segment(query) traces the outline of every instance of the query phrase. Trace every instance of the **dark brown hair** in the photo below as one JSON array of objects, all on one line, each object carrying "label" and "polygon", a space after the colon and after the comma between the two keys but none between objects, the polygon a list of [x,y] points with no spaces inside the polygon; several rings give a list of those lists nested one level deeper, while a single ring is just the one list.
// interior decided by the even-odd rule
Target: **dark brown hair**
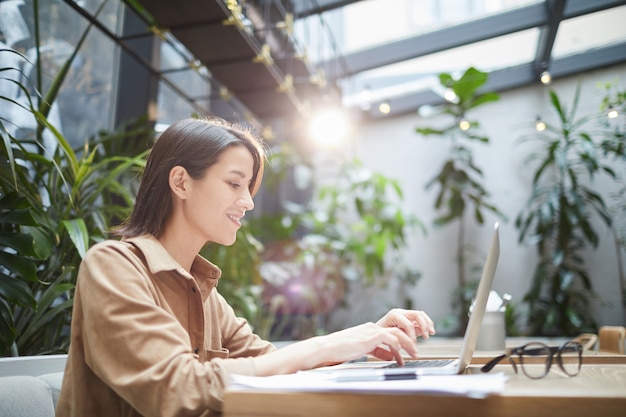
[{"label": "dark brown hair", "polygon": [[234,146],[245,146],[253,157],[253,174],[249,188],[253,196],[258,190],[263,174],[265,153],[260,140],[248,130],[242,127],[217,118],[197,119],[190,118],[176,121],[166,129],[156,141],[148,157],[132,213],[127,220],[115,233],[121,236],[131,237],[149,234],[159,237],[165,224],[171,215],[172,205],[171,191],[169,187],[169,173],[174,166],[183,166],[193,179],[202,179],[209,167],[217,163],[223,151]]}]

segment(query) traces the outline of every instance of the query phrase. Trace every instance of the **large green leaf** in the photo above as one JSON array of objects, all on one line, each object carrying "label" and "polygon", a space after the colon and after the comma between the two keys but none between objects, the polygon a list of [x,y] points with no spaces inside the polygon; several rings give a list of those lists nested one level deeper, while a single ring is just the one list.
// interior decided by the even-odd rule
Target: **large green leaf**
[{"label": "large green leaf", "polygon": [[27,283],[17,278],[8,276],[4,274],[0,273],[0,294],[8,301],[25,307],[29,307],[35,309],[38,304],[32,294],[31,290]]},{"label": "large green leaf", "polygon": [[[2,139],[3,151],[7,155],[6,159],[9,164],[12,174],[13,179],[14,177],[14,186],[17,190],[17,183],[15,167],[15,162],[13,154],[11,138],[0,118],[0,135]],[[4,153],[0,153],[1,156]]]},{"label": "large green leaf", "polygon": [[6,247],[11,248],[21,255],[26,256],[35,256],[36,254],[34,247],[34,241],[32,236],[27,234],[21,233],[17,233],[5,232],[0,235],[0,247]]},{"label": "large green leaf", "polygon": [[36,264],[29,259],[22,256],[2,251],[0,251],[0,263],[10,271],[15,273],[22,278],[28,281],[34,282],[38,282]]},{"label": "large green leaf", "polygon": [[488,78],[488,74],[484,72],[480,71],[473,67],[469,67],[464,73],[459,80],[453,83],[452,87],[456,95],[458,96],[461,103],[467,103],[471,104],[471,102],[474,98],[478,89],[485,84]]},{"label": "large green leaf", "polygon": [[11,307],[6,300],[0,297],[0,352],[9,352],[14,343],[17,332],[14,324],[14,320]]},{"label": "large green leaf", "polygon": [[21,225],[32,226],[36,226],[37,223],[33,217],[31,211],[28,209],[21,210],[17,210],[7,211],[0,212],[0,223]]},{"label": "large green leaf", "polygon": [[30,234],[34,243],[33,248],[34,252],[33,256],[39,259],[47,259],[53,252],[55,248],[54,241],[50,235],[45,231],[43,227],[24,227],[23,230],[29,234]]},{"label": "large green leaf", "polygon": [[82,259],[85,255],[89,247],[89,234],[85,223],[83,219],[75,219],[71,220],[66,220],[62,222],[69,235],[71,239],[81,258]]}]

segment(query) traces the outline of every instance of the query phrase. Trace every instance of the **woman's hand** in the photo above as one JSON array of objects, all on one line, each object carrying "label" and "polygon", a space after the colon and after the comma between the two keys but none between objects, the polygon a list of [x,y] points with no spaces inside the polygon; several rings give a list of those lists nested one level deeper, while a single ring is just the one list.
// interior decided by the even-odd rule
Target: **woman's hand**
[{"label": "woman's hand", "polygon": [[434,323],[426,313],[422,311],[398,309],[392,309],[376,323],[383,327],[396,327],[402,330],[413,340],[420,336],[427,340],[430,336],[435,334]]},{"label": "woman's hand", "polygon": [[403,330],[396,326],[390,326],[384,327],[378,324],[372,323],[366,323],[340,331],[335,332],[323,337],[326,346],[331,356],[327,358],[325,364],[334,363],[340,363],[349,360],[355,359],[369,354],[381,360],[395,360],[403,365],[402,350],[406,351],[411,357],[417,357],[418,352],[415,343],[415,339],[407,335]]},{"label": "woman's hand", "polygon": [[381,360],[394,360],[403,365],[402,350],[412,357],[417,357],[417,349],[414,338],[409,337],[402,329],[397,326],[384,327],[371,322],[352,327],[323,336],[315,337],[288,345],[274,352],[254,358],[258,376],[281,374],[341,363],[370,354]]},{"label": "woman's hand", "polygon": [[274,352],[255,358],[257,375],[271,375],[289,373],[299,370],[315,368],[320,366],[336,364],[355,359],[367,355],[371,355],[381,360],[395,360],[401,365],[405,363],[402,357],[403,351],[415,359],[418,353],[415,339],[420,336],[426,338],[435,333],[433,321],[424,312],[411,310],[393,309],[376,323],[367,323],[352,327],[323,336],[316,337],[291,344]]}]

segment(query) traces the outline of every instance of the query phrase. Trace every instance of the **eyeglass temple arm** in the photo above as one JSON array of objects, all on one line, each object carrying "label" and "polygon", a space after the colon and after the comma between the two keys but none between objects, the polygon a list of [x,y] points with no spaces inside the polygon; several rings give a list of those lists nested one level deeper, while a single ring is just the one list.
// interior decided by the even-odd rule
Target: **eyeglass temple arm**
[{"label": "eyeglass temple arm", "polygon": [[497,364],[508,355],[504,354],[503,354],[502,355],[495,357],[481,367],[481,372],[485,373],[490,371]]}]

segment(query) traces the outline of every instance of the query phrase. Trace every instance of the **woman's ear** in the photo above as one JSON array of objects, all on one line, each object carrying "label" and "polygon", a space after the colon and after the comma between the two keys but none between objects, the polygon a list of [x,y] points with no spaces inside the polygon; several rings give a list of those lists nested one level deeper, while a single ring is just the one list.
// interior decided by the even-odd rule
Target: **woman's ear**
[{"label": "woman's ear", "polygon": [[175,166],[170,170],[169,177],[169,185],[173,193],[178,197],[182,199],[187,199],[187,188],[189,176],[185,168],[181,166]]}]

